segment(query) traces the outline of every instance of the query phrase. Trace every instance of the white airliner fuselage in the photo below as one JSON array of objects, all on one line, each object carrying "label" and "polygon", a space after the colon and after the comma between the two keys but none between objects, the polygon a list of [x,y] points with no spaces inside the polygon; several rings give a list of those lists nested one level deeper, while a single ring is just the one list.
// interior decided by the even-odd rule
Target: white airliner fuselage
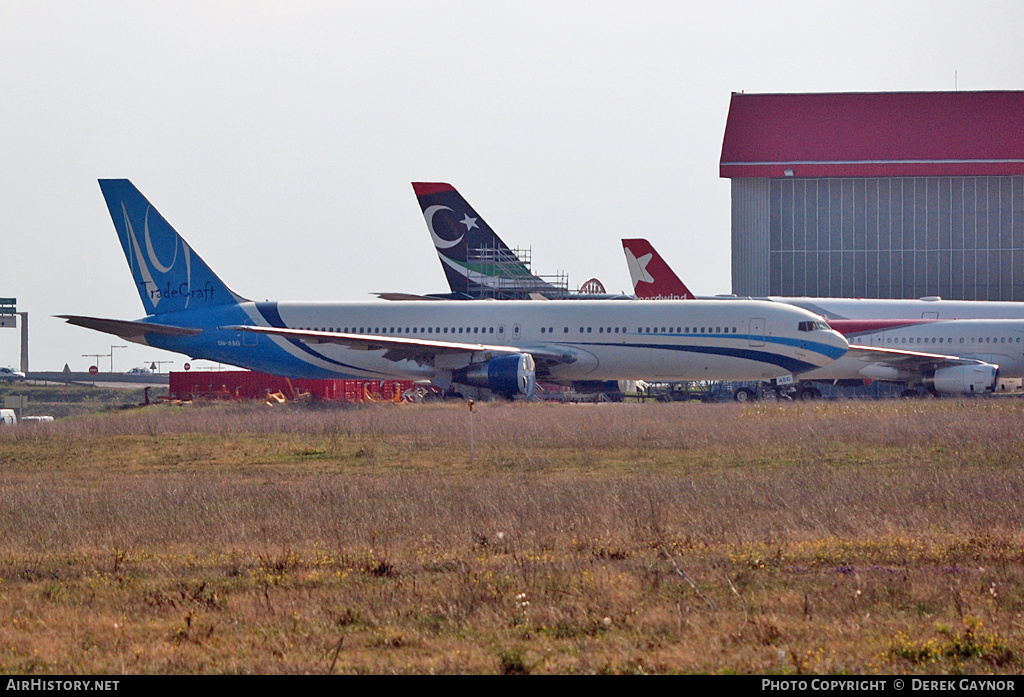
[{"label": "white airliner fuselage", "polygon": [[906,299],[828,298],[770,296],[769,300],[804,308],[829,320],[836,319],[938,319],[942,320],[983,319],[1024,319],[1024,302],[947,300],[939,298]]},{"label": "white airliner fuselage", "polygon": [[[431,378],[440,371],[461,369],[499,346],[533,354],[548,378],[556,381],[634,379],[704,380],[709,379],[756,380],[777,378],[816,369],[839,357],[846,350],[845,341],[810,312],[759,301],[699,301],[653,303],[610,301],[390,302],[356,303],[243,303],[254,325],[228,340],[244,345],[247,332],[271,336],[277,348],[321,371],[392,377]],[[428,360],[386,358],[386,343],[374,351],[356,349],[350,336],[361,337],[369,345],[390,338],[429,343],[481,344],[491,347],[433,357]]]}]

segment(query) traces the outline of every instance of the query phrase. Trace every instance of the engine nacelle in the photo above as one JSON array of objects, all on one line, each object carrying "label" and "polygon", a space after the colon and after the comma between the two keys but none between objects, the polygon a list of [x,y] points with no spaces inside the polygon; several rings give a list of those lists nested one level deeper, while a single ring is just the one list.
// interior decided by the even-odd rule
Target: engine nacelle
[{"label": "engine nacelle", "polygon": [[938,393],[955,394],[983,394],[993,392],[998,379],[998,366],[990,364],[976,364],[943,368],[936,371],[933,380],[933,387]]},{"label": "engine nacelle", "polygon": [[510,399],[516,396],[532,397],[536,384],[536,374],[535,361],[531,355],[522,353],[496,357],[484,363],[473,364],[453,373],[453,381],[478,387],[482,387]]}]

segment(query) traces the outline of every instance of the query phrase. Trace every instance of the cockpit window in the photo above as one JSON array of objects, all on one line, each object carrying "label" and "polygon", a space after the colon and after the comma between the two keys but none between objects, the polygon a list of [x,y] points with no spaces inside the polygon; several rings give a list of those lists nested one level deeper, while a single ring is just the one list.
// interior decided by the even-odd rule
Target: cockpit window
[{"label": "cockpit window", "polygon": [[830,330],[830,328],[826,322],[822,320],[810,320],[806,321],[802,321],[798,323],[798,331],[808,332],[818,330]]}]

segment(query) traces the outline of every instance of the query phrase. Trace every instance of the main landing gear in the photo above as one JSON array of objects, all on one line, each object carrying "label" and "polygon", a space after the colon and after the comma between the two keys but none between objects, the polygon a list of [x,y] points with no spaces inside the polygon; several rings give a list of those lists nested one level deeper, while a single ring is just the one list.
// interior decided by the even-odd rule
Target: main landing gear
[{"label": "main landing gear", "polygon": [[796,392],[796,399],[803,401],[810,401],[819,400],[821,397],[821,391],[812,385],[806,385],[798,388]]},{"label": "main landing gear", "polygon": [[753,401],[757,399],[757,393],[753,390],[745,387],[737,389],[734,393],[734,400],[740,403],[745,403]]}]

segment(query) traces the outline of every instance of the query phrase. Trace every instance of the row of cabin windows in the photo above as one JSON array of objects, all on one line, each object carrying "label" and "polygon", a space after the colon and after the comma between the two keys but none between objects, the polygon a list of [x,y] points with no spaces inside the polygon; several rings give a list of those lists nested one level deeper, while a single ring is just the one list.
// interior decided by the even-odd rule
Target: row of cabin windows
[{"label": "row of cabin windows", "polygon": [[644,327],[638,328],[638,333],[652,333],[699,334],[731,334],[737,333],[737,327],[709,327],[660,327]]},{"label": "row of cabin windows", "polygon": [[406,327],[403,331],[401,327],[351,327],[337,328],[333,327],[323,328],[307,328],[306,331],[322,331],[334,333],[377,334],[418,334],[445,334],[449,333],[454,334],[495,334],[494,327],[411,327]]},{"label": "row of cabin windows", "polygon": [[[909,338],[903,337],[899,338],[887,337],[887,344],[934,344],[953,343],[953,339],[940,337],[931,339],[918,337],[919,338]],[[1006,343],[1021,343],[1021,337],[1012,338],[1002,337],[971,337],[969,342],[973,344]],[[965,344],[965,338],[960,338],[958,343]]]},{"label": "row of cabin windows", "polygon": [[[610,334],[613,333],[627,333],[627,327],[598,327],[596,332],[601,334],[606,333]],[[579,333],[594,333],[594,327],[579,327]],[[555,332],[554,327],[540,327],[540,333],[542,334]],[[569,327],[563,327],[563,334],[569,333]]]},{"label": "row of cabin windows", "polygon": [[[495,334],[495,327],[406,327],[403,332],[401,327],[382,328],[378,327],[310,328],[306,326],[305,330],[364,334],[368,333],[379,334],[383,333],[388,334],[402,333],[407,334]],[[677,334],[684,333],[704,334],[709,333],[722,334],[734,334],[738,331],[736,327],[638,327],[637,332],[642,334],[673,333]],[[627,333],[627,327],[598,327],[597,333],[606,333],[610,334]],[[541,334],[554,333],[554,327],[540,327]],[[593,333],[593,327],[579,327],[579,333]],[[569,333],[569,327],[563,327],[563,333]],[[499,327],[499,334],[503,333],[503,328]]]},{"label": "row of cabin windows", "polygon": [[[636,332],[641,334],[664,333],[674,334],[689,333],[699,334],[710,333],[737,333],[737,327],[666,327],[638,327]],[[599,327],[597,333],[627,333],[627,327]],[[579,327],[579,333],[592,333],[592,327]],[[545,328],[541,327],[541,333],[554,333],[554,329],[550,327]],[[564,326],[563,333],[569,333],[569,328]]]}]

